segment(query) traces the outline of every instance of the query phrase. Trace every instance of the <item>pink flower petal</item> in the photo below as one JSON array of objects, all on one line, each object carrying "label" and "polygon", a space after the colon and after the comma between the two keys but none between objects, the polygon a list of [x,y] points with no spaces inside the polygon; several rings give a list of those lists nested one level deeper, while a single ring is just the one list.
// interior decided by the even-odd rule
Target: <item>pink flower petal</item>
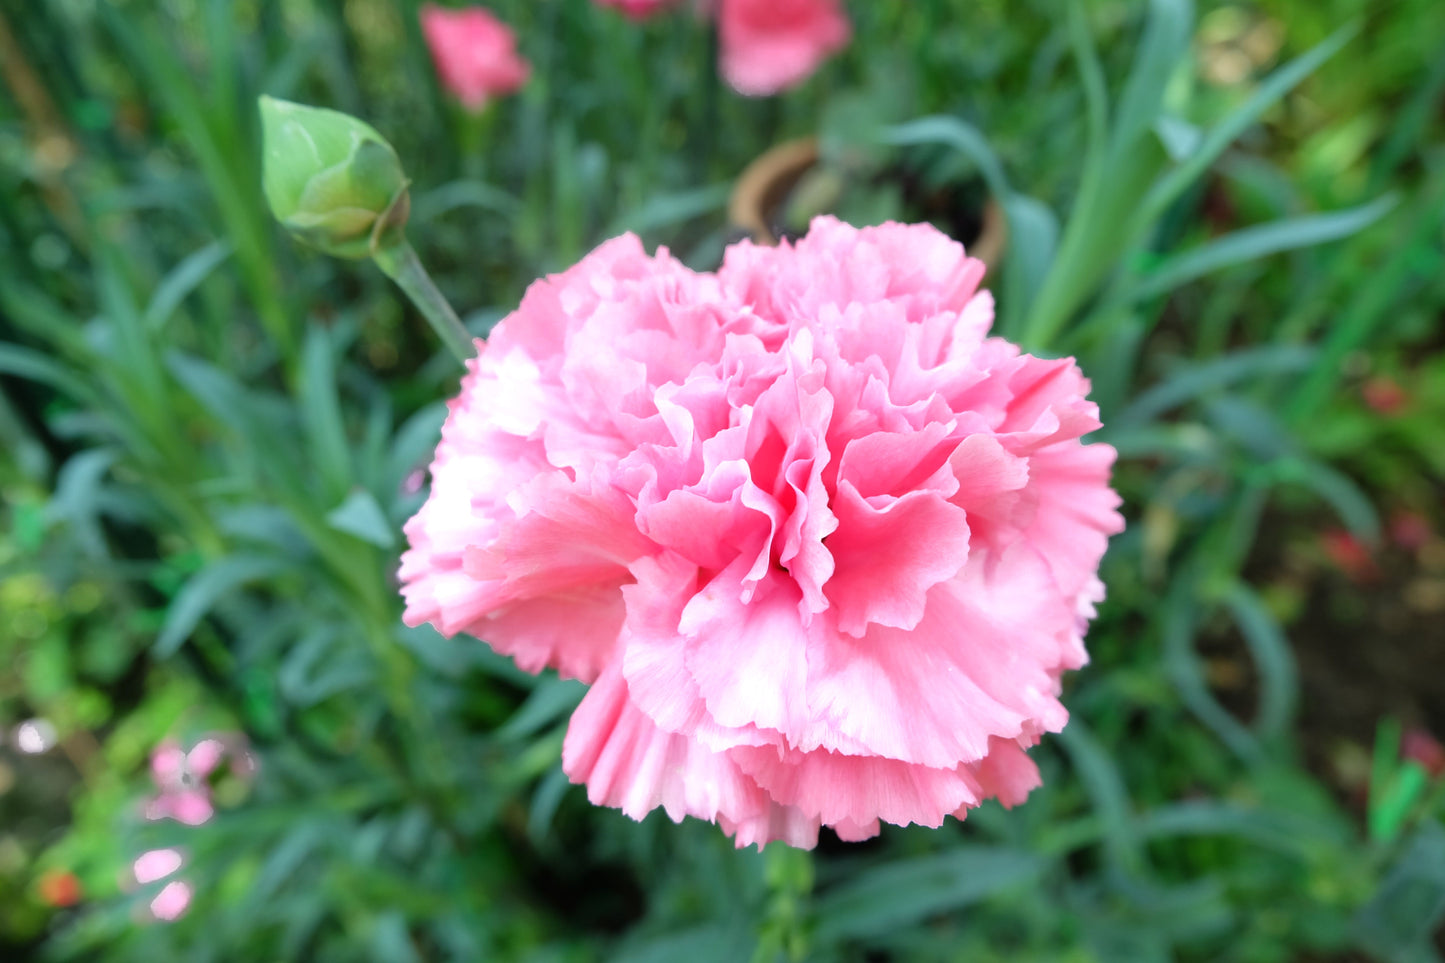
[{"label": "pink flower petal", "polygon": [[137,883],[146,884],[165,878],[180,868],[183,862],[182,854],[176,849],[160,849],[145,852],[133,862],[133,874]]},{"label": "pink flower petal", "polygon": [[563,766],[570,779],[588,786],[588,797],[594,804],[613,806],[637,820],[660,805],[675,823],[688,815],[727,824],[739,847],[781,838],[793,846],[810,847],[816,843],[817,822],[774,802],[727,757],[688,738],[661,730],[631,704],[619,668],[614,664],[598,678],[574,715],[563,747]]},{"label": "pink flower petal", "polygon": [[184,914],[191,903],[193,892],[189,883],[177,880],[169,883],[151,900],[150,909],[155,918],[162,921],[174,921]]}]

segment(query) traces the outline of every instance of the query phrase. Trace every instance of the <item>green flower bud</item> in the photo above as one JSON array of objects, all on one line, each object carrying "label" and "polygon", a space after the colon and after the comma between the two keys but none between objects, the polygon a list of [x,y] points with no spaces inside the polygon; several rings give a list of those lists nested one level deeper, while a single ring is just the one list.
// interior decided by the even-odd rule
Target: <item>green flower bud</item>
[{"label": "green flower bud", "polygon": [[263,187],[274,216],[300,240],[334,256],[358,259],[370,257],[403,241],[403,231],[409,212],[408,182],[394,148],[370,125],[340,112],[310,107],[262,96],[259,101],[263,133]]}]

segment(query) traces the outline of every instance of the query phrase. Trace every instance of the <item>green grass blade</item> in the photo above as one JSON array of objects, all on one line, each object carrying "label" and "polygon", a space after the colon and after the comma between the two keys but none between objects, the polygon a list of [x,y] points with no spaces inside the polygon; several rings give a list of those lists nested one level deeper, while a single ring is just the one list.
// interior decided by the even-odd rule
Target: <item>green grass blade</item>
[{"label": "green grass blade", "polygon": [[246,584],[257,580],[276,578],[289,572],[289,563],[271,556],[231,555],[212,563],[193,576],[177,593],[168,610],[160,632],[152,646],[152,655],[160,660],[172,656],[190,636],[200,622],[222,598]]},{"label": "green grass blade", "polygon": [[1279,345],[1243,349],[1219,359],[1200,364],[1186,366],[1141,394],[1125,409],[1111,420],[1108,428],[1124,428],[1147,424],[1170,410],[1212,391],[1228,388],[1242,381],[1263,375],[1291,373],[1309,370],[1319,354],[1314,349],[1290,345]]},{"label": "green grass blade", "polygon": [[229,241],[219,240],[205,245],[182,260],[164,277],[154,291],[143,315],[146,327],[153,332],[159,332],[188,296],[192,293],[222,264],[231,256],[232,246]]},{"label": "green grass blade", "polygon": [[1264,739],[1279,740],[1288,736],[1299,698],[1298,671],[1292,650],[1280,626],[1255,592],[1242,583],[1235,583],[1226,593],[1224,600],[1250,651],[1259,673],[1261,690],[1257,715],[1254,727]]},{"label": "green grass blade", "polygon": [[1048,864],[1038,856],[1024,851],[990,846],[961,845],[939,854],[888,863],[853,875],[847,882],[824,893],[816,900],[816,941],[821,944],[883,936],[900,928],[917,925],[930,916],[964,907],[1000,893],[1030,885],[1037,880]]},{"label": "green grass blade", "polygon": [[1358,30],[1358,26],[1351,25],[1337,31],[1314,48],[1273,73],[1247,101],[1207,133],[1197,149],[1186,161],[1163,176],[1150,191],[1144,205],[1151,218],[1160,214],[1222,154],[1224,150],[1270,108],[1344,46]]},{"label": "green grass blade", "polygon": [[1392,194],[1355,208],[1282,220],[1241,230],[1165,259],[1136,285],[1132,296],[1141,300],[1160,296],[1184,284],[1224,268],[1248,262],[1280,252],[1322,244],[1350,236],[1379,220],[1397,204],[1399,198]]}]

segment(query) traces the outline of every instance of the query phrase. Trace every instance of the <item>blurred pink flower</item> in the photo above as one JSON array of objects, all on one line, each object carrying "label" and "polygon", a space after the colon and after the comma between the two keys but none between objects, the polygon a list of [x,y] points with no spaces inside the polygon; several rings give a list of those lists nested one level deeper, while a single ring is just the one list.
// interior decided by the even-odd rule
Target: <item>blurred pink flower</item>
[{"label": "blurred pink flower", "polygon": [[1406,510],[1399,510],[1390,518],[1389,530],[1392,541],[1400,548],[1409,551],[1416,551],[1430,542],[1434,536],[1433,526],[1429,518],[1417,512]]},{"label": "blurred pink flower", "polygon": [[837,0],[718,0],[719,35],[722,72],[728,83],[741,93],[752,96],[771,95],[801,83],[816,70],[823,60],[846,45],[851,35],[851,25]]},{"label": "blurred pink flower", "polygon": [[150,910],[156,919],[169,922],[177,919],[188,909],[194,892],[188,882],[177,880],[166,884],[150,903]]},{"label": "blurred pink flower", "polygon": [[474,7],[452,10],[428,3],[420,11],[421,26],[442,83],[467,109],[477,112],[485,108],[492,98],[512,93],[523,85],[530,76],[530,64],[516,52],[516,39],[512,30],[485,8]]},{"label": "blurred pink flower", "polygon": [[1072,360],[1035,358],[988,334],[994,310],[980,263],[932,227],[892,224],[859,230],[822,217],[795,247],[732,246],[718,274],[694,274],[662,250],[650,257],[630,234],[606,243],[565,273],[536,282],[471,363],[442,433],[429,500],[405,528],[412,548],[401,559],[407,622],[478,635],[531,672],[549,665],[593,685],[572,719],[563,749],[564,769],[593,800],[639,818],[655,807],[718,822],[741,846],[777,840],[811,847],[822,824],[849,840],[870,837],[882,822],[936,826],[993,796],[1013,806],[1040,781],[1025,749],[1068,719],[1059,698],[1061,674],[1086,662],[1083,634],[1104,589],[1095,573],[1109,535],[1123,527],[1109,479],[1114,449],[1079,439],[1100,426],[1086,381]]},{"label": "blurred pink flower", "polygon": [[226,752],[225,746],[217,739],[204,739],[188,752],[173,740],[162,743],[151,755],[151,771],[153,780],[160,791],[146,806],[146,819],[172,818],[188,825],[200,825],[210,819],[214,812],[208,778],[221,762]]},{"label": "blurred pink flower", "polygon": [[666,7],[674,5],[678,0],[595,0],[599,5],[616,8],[628,16],[637,19],[643,19],[656,13]]},{"label": "blurred pink flower", "polygon": [[177,849],[159,849],[145,852],[133,862],[132,871],[136,882],[142,884],[152,883],[170,875],[180,868],[183,862],[182,854]]},{"label": "blurred pink flower", "polygon": [[1412,727],[1403,734],[1401,746],[1401,755],[1403,759],[1414,761],[1423,767],[1432,778],[1438,778],[1445,774],[1445,747],[1426,729],[1419,727]]}]

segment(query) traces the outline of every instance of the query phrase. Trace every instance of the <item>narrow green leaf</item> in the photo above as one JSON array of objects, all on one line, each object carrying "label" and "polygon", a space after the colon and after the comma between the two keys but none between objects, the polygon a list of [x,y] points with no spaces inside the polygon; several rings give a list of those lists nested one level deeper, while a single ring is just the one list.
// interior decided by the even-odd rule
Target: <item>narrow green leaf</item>
[{"label": "narrow green leaf", "polygon": [[400,910],[387,910],[372,920],[370,946],[372,963],[423,963],[409,932],[405,916]]},{"label": "narrow green leaf", "polygon": [[1060,233],[1059,221],[1053,211],[1043,202],[1018,193],[1009,193],[999,200],[1006,218],[1008,233],[1003,267],[1004,293],[1002,334],[1015,338],[1020,334],[1030,306],[1042,287],[1052,265]]},{"label": "narrow green leaf", "polygon": [[1205,400],[1204,409],[1209,424],[1222,435],[1232,439],[1257,459],[1270,462],[1295,454],[1299,447],[1296,438],[1272,410],[1247,398],[1229,394],[1221,394]]},{"label": "narrow green leaf", "polygon": [[189,637],[199,623],[221,599],[248,583],[261,579],[275,578],[288,574],[290,564],[274,557],[251,555],[232,555],[213,562],[191,577],[175,596],[168,610],[160,632],[152,647],[154,658],[165,658],[175,653]]},{"label": "narrow green leaf", "polygon": [[1048,864],[1037,855],[1020,850],[980,845],[961,845],[939,854],[893,862],[854,875],[843,885],[828,890],[817,899],[815,939],[823,944],[842,940],[876,938],[917,924],[931,916],[959,909],[999,894],[1034,884]]},{"label": "narrow green leaf", "polygon": [[531,735],[550,723],[575,709],[587,689],[579,681],[559,678],[543,682],[531,693],[521,706],[495,734],[496,738],[504,741],[518,739]]},{"label": "narrow green leaf", "polygon": [[365,489],[358,488],[352,490],[340,505],[327,514],[326,519],[331,527],[361,539],[384,549],[393,548],[396,542],[396,534],[391,523],[373,495]]},{"label": "narrow green leaf", "polygon": [[186,298],[206,280],[212,272],[229,258],[232,252],[232,246],[228,241],[218,240],[204,246],[186,257],[165,276],[155,290],[144,312],[145,325],[153,332],[160,331]]},{"label": "narrow green leaf", "polygon": [[623,212],[615,217],[607,234],[612,235],[629,231],[640,234],[682,224],[723,208],[727,204],[732,188],[732,184],[717,184],[692,190],[655,195],[634,210]]},{"label": "narrow green leaf", "polygon": [[1059,742],[1064,748],[1102,826],[1110,857],[1119,868],[1131,873],[1137,872],[1143,866],[1143,853],[1131,802],[1121,774],[1104,749],[1079,719],[1073,719],[1060,735]]},{"label": "narrow green leaf", "polygon": [[0,374],[6,374],[46,384],[77,401],[99,404],[90,386],[70,368],[37,351],[14,344],[0,343]]},{"label": "narrow green leaf", "polygon": [[324,841],[328,833],[326,824],[314,818],[289,830],[281,840],[268,847],[267,856],[255,878],[250,884],[246,896],[251,905],[259,907],[276,894],[301,870]]},{"label": "narrow green leaf", "polygon": [[1280,626],[1255,592],[1242,583],[1235,583],[1225,595],[1224,600],[1246,642],[1259,673],[1261,688],[1255,728],[1263,737],[1276,740],[1287,736],[1292,725],[1299,695],[1298,672],[1293,652]]},{"label": "narrow green leaf", "polygon": [[1110,154],[1115,160],[1133,149],[1134,143],[1151,132],[1161,112],[1165,92],[1171,77],[1187,59],[1193,20],[1193,6],[1191,0],[1150,0],[1147,21],[1119,103]]},{"label": "narrow green leaf", "polygon": [[1371,838],[1381,843],[1391,843],[1398,837],[1413,809],[1420,802],[1430,785],[1430,775],[1421,764],[1413,760],[1406,760],[1395,773],[1381,798],[1371,801],[1369,812],[1369,827]]},{"label": "narrow green leaf", "polygon": [[54,520],[63,520],[69,523],[83,550],[93,558],[101,558],[107,554],[106,543],[99,524],[98,500],[103,479],[117,459],[118,452],[108,449],[93,449],[73,455],[62,467],[56,480],[54,494],[46,507],[47,515]]},{"label": "narrow green leaf", "polygon": [[470,207],[483,209],[511,217],[520,209],[520,202],[505,191],[480,181],[464,179],[450,182],[425,193],[418,193],[413,199],[413,218],[419,222],[425,222],[442,216],[458,209]]},{"label": "narrow green leaf", "polygon": [[1168,411],[1209,392],[1229,387],[1247,379],[1263,375],[1307,371],[1317,356],[1317,352],[1309,348],[1287,345],[1245,348],[1218,359],[1201,364],[1182,367],[1176,372],[1138,396],[1128,407],[1113,418],[1109,427],[1120,428],[1147,424]]},{"label": "narrow green leaf", "polygon": [[1390,309],[1417,284],[1431,282],[1439,276],[1439,257],[1424,256],[1424,252],[1439,251],[1439,233],[1445,226],[1445,176],[1436,175],[1422,188],[1401,214],[1402,225],[1393,238],[1386,261],[1373,267],[1363,281],[1346,289],[1347,300],[1331,319],[1318,362],[1286,406],[1286,417],[1293,423],[1314,416],[1338,385],[1344,359],[1367,342],[1382,323],[1398,314]]},{"label": "narrow green leaf", "polygon": [[559,764],[545,775],[534,790],[528,812],[527,834],[534,844],[540,846],[545,843],[551,828],[556,812],[567,792],[573,785]]},{"label": "narrow green leaf", "polygon": [[1320,244],[1350,236],[1378,220],[1396,205],[1398,199],[1393,193],[1352,209],[1287,219],[1243,229],[1167,258],[1137,283],[1133,293],[1134,298],[1147,299],[1161,295],[1181,285],[1226,267],[1248,262],[1276,253]]},{"label": "narrow green leaf", "polygon": [[1182,585],[1166,602],[1163,627],[1164,666],[1187,708],[1227,746],[1242,759],[1253,761],[1261,756],[1259,746],[1252,733],[1222,706],[1211,693],[1194,646],[1196,627],[1195,603],[1187,598]]},{"label": "narrow green leaf", "polygon": [[1421,825],[1384,877],[1370,902],[1361,909],[1354,920],[1354,929],[1362,947],[1380,960],[1403,963],[1432,963],[1440,958],[1430,947],[1432,935],[1445,917],[1445,830],[1438,822],[1428,821]]},{"label": "narrow green leaf", "polygon": [[691,963],[737,963],[748,960],[757,941],[757,936],[753,927],[740,922],[715,922],[686,930],[671,932],[647,939],[626,941],[621,950],[610,958],[611,963],[677,963],[682,960]]},{"label": "narrow green leaf", "polygon": [[1333,827],[1313,821],[1297,813],[1250,807],[1213,800],[1188,800],[1164,805],[1140,817],[1140,833],[1147,838],[1206,835],[1236,837],[1260,846],[1307,859],[1319,852],[1321,840],[1339,841]]},{"label": "narrow green leaf", "polygon": [[966,155],[974,162],[993,196],[1003,200],[1010,191],[1001,163],[984,135],[973,125],[953,116],[934,115],[884,129],[879,136],[882,142],[898,146],[937,145],[950,146]]},{"label": "narrow green leaf", "polygon": [[352,470],[350,452],[342,418],[337,389],[331,336],[323,328],[312,324],[306,331],[303,358],[303,378],[301,386],[301,413],[312,457],[329,494],[339,498],[352,484]]},{"label": "narrow green leaf", "polygon": [[166,356],[166,364],[172,375],[206,410],[209,414],[243,440],[249,442],[259,441],[250,416],[247,389],[228,372],[202,359],[175,350]]},{"label": "narrow green leaf", "polygon": [[1087,20],[1085,6],[1082,0],[1071,0],[1068,12],[1069,40],[1080,72],[1088,117],[1088,157],[1101,159],[1106,146],[1109,117],[1107,86],[1095,43]]},{"label": "narrow green leaf", "polygon": [[1339,471],[1317,460],[1297,456],[1285,459],[1275,466],[1279,479],[1298,484],[1311,490],[1332,507],[1348,530],[1359,539],[1372,544],[1379,541],[1381,530],[1379,515],[1372,501],[1357,483]]},{"label": "narrow green leaf", "polygon": [[436,402],[421,409],[410,417],[398,428],[393,436],[386,459],[384,482],[390,492],[399,490],[410,473],[425,466],[440,440],[441,428],[448,414],[446,402]]},{"label": "narrow green leaf", "polygon": [[[1372,812],[1379,800],[1383,799],[1399,763],[1402,737],[1402,726],[1397,718],[1387,717],[1378,722],[1371,761],[1371,771],[1368,794],[1370,808]],[[1370,816],[1368,820],[1372,822],[1374,817]]]},{"label": "narrow green leaf", "polygon": [[1208,132],[1186,161],[1163,176],[1148,193],[1144,205],[1151,220],[1160,214],[1222,154],[1224,150],[1272,106],[1335,53],[1357,32],[1357,26],[1351,25],[1338,31],[1314,48],[1273,73],[1246,102]]}]

